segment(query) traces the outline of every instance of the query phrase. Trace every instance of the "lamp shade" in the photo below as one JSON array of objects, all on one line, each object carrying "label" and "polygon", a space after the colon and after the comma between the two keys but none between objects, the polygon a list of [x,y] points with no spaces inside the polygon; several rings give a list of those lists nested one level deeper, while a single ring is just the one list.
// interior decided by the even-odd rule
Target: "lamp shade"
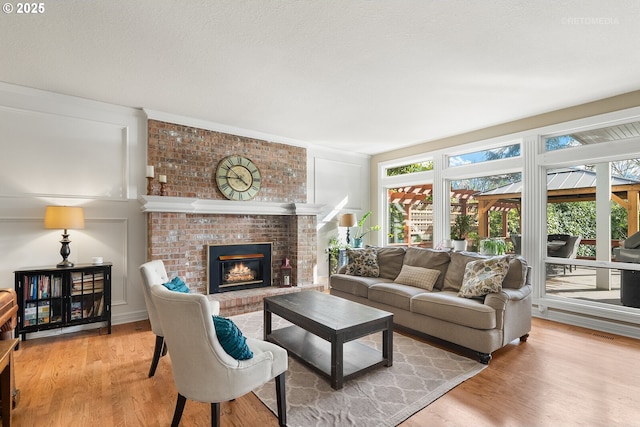
[{"label": "lamp shade", "polygon": [[356,226],[357,222],[355,214],[351,213],[344,213],[346,214],[342,214],[339,218],[339,226],[342,227],[351,227]]},{"label": "lamp shade", "polygon": [[44,224],[46,229],[84,229],[84,222],[83,209],[80,207],[58,206],[47,206],[46,208]]}]

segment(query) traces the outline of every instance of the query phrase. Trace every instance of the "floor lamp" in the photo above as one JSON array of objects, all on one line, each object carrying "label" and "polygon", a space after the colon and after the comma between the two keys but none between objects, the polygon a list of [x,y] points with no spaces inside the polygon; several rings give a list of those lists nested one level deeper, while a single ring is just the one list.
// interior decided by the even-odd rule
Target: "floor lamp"
[{"label": "floor lamp", "polygon": [[346,214],[342,214],[339,218],[339,226],[342,227],[347,227],[347,232],[346,241],[348,245],[350,242],[350,227],[352,227],[356,225],[357,224],[357,220],[355,214],[351,213],[344,213]]}]

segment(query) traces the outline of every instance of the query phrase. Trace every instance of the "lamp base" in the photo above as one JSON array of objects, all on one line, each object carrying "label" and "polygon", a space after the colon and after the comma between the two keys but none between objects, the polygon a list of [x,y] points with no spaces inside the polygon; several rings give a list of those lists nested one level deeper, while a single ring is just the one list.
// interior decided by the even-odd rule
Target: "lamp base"
[{"label": "lamp base", "polygon": [[57,265],[58,268],[72,267],[75,265],[67,259],[70,254],[70,250],[69,245],[71,241],[69,239],[69,234],[65,228],[63,235],[62,233],[63,239],[59,242],[62,244],[60,254],[62,256],[63,260],[59,263]]},{"label": "lamp base", "polygon": [[62,268],[73,267],[74,265],[75,264],[65,259],[61,262],[57,264],[58,269],[59,268]]}]

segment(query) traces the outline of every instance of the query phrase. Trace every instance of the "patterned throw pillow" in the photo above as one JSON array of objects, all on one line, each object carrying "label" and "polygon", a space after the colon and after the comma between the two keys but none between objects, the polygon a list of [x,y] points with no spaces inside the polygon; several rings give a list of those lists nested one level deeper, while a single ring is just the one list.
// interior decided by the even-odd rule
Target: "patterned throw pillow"
[{"label": "patterned throw pillow", "polygon": [[373,247],[369,247],[364,249],[351,249],[347,250],[347,254],[349,261],[346,268],[346,274],[351,275],[365,277],[379,277],[379,266],[377,260],[377,249]]},{"label": "patterned throw pillow", "polygon": [[422,288],[432,292],[435,283],[440,275],[440,271],[421,267],[417,267],[409,265],[403,265],[403,266],[398,276],[394,282],[397,283]]},{"label": "patterned throw pillow", "polygon": [[502,283],[504,278],[507,273],[509,265],[509,261],[507,257],[499,257],[495,258],[483,259],[467,263],[465,269],[462,285],[457,296],[469,298],[483,296],[489,293],[499,293],[502,289]]},{"label": "patterned throw pillow", "polygon": [[219,316],[212,316],[218,340],[227,354],[237,360],[245,360],[253,358],[253,353],[246,343],[246,339],[240,330],[232,320]]}]

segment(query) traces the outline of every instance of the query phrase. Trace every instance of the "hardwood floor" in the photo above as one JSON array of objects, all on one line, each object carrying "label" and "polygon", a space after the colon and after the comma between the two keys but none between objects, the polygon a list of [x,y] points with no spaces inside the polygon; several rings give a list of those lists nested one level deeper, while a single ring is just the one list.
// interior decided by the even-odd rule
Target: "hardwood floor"
[{"label": "hardwood floor", "polygon": [[[640,341],[538,319],[535,319],[528,343],[515,342],[496,353],[487,369],[454,389],[403,423],[402,427],[448,426],[640,426]],[[13,417],[14,426],[170,426],[176,395],[168,356],[161,359],[155,377],[147,377],[155,339],[148,321],[113,326],[113,334],[107,336],[104,329],[31,340],[22,343],[15,355],[16,383],[22,395]],[[222,426],[277,426],[277,418],[250,392],[235,401],[222,403]],[[181,426],[210,426],[210,408],[209,404],[187,401]]]}]

